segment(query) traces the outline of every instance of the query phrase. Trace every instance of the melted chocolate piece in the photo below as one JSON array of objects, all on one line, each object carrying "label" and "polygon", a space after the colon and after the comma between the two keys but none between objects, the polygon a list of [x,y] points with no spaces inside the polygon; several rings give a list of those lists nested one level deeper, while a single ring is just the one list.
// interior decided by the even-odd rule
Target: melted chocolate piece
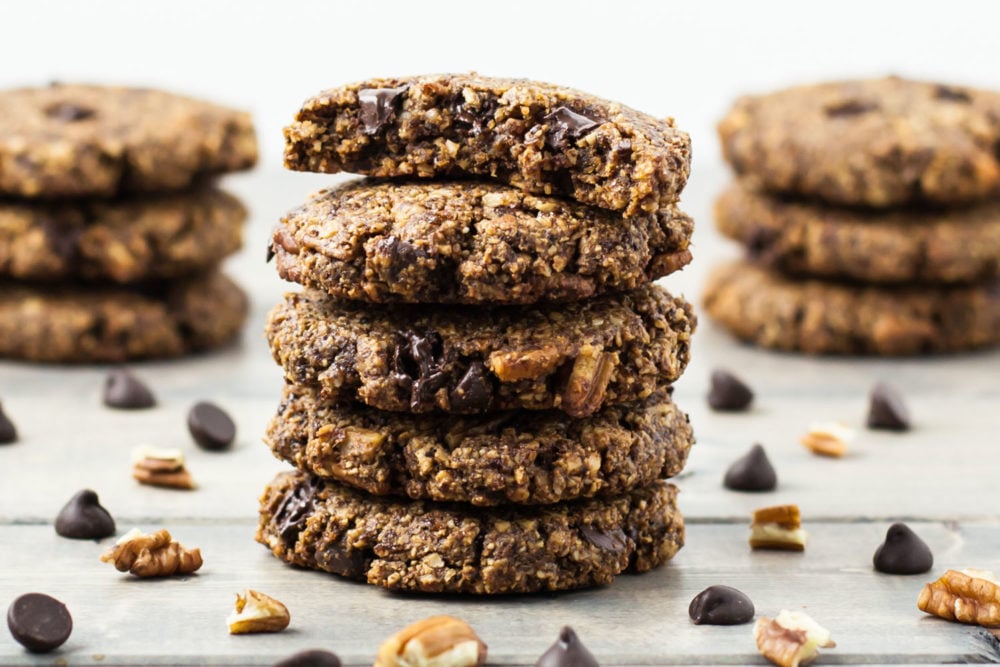
[{"label": "melted chocolate piece", "polygon": [[598,122],[563,106],[556,109],[542,119],[549,123],[549,128],[545,141],[549,147],[556,150],[564,148],[568,140],[577,140],[599,125]]},{"label": "melted chocolate piece", "polygon": [[1,403],[0,405],[0,444],[9,444],[18,440],[17,430],[14,424],[4,412]]},{"label": "melted chocolate piece", "polygon": [[288,548],[292,548],[315,506],[315,495],[322,483],[318,478],[311,477],[308,483],[297,486],[293,492],[285,496],[275,513],[273,520],[277,527],[277,532]]},{"label": "melted chocolate piece", "polygon": [[870,403],[867,421],[868,428],[898,431],[906,431],[910,429],[911,424],[909,412],[905,405],[899,392],[893,387],[884,383],[878,383],[873,387],[870,397]]},{"label": "melted chocolate piece", "polygon": [[396,280],[402,271],[419,260],[427,257],[428,253],[423,249],[415,246],[409,242],[394,236],[389,236],[376,242],[374,250],[376,254],[386,257],[388,262],[388,269],[384,277],[388,280]]},{"label": "melted chocolate piece", "polygon": [[904,575],[919,574],[929,571],[933,565],[933,556],[927,544],[906,525],[902,523],[895,523],[888,529],[884,543],[879,546],[873,556],[873,562],[875,569],[883,573]]},{"label": "melted chocolate piece", "polygon": [[143,409],[152,407],[156,405],[156,401],[150,389],[141,381],[124,368],[120,368],[110,372],[106,378],[103,399],[105,406],[121,409]]},{"label": "melted chocolate piece", "polygon": [[398,103],[408,87],[404,86],[397,88],[361,89],[358,93],[359,112],[360,119],[364,126],[364,134],[373,135],[381,131],[394,117],[398,108]]},{"label": "melted chocolate piece", "polygon": [[100,505],[98,496],[93,490],[85,489],[75,494],[59,512],[55,521],[55,530],[60,536],[73,539],[100,539],[114,535],[116,529],[114,520],[106,509]]},{"label": "melted chocolate piece", "polygon": [[198,402],[190,409],[187,419],[188,429],[196,443],[205,450],[218,451],[229,447],[235,439],[236,429],[234,422],[228,414],[216,405],[208,402]]},{"label": "melted chocolate piece", "polygon": [[488,126],[489,122],[493,119],[496,108],[496,102],[491,99],[486,100],[482,102],[479,109],[471,109],[465,106],[465,99],[460,99],[453,104],[452,109],[453,121],[460,126],[466,126],[471,136],[478,137]]},{"label": "melted chocolate piece", "polygon": [[624,532],[618,528],[608,532],[586,526],[584,526],[579,529],[583,537],[594,546],[602,550],[615,552],[616,554],[624,552],[628,547],[628,539]]},{"label": "melted chocolate piece", "polygon": [[965,91],[959,88],[945,85],[938,85],[934,92],[934,97],[938,99],[968,104],[972,101],[971,96]]},{"label": "melted chocolate piece", "polygon": [[274,664],[274,667],[341,667],[341,662],[338,656],[331,652],[319,649],[312,649],[296,653]]},{"label": "melted chocolate piece", "polygon": [[694,624],[723,625],[731,625],[747,623],[752,620],[755,614],[755,608],[749,597],[737,589],[722,585],[715,585],[707,588],[693,598],[689,606],[689,615]]},{"label": "melted chocolate piece", "polygon": [[404,341],[396,345],[393,356],[394,372],[394,379],[401,388],[410,390],[410,405],[412,410],[419,411],[435,404],[435,393],[447,384],[448,376],[440,369],[442,342],[440,335],[434,332],[424,335],[411,332],[403,333]]},{"label": "melted chocolate piece", "polygon": [[49,107],[45,110],[45,114],[50,118],[64,122],[75,122],[92,118],[97,114],[94,110],[71,103],[67,102],[63,102]]},{"label": "melted chocolate piece", "polygon": [[370,560],[365,551],[350,547],[342,539],[341,543],[335,544],[316,554],[317,563],[336,574],[354,579],[362,579],[367,572],[370,565]]},{"label": "melted chocolate piece", "polygon": [[485,412],[490,406],[493,391],[483,363],[475,360],[470,366],[456,386],[450,393],[449,398],[452,409],[463,412]]},{"label": "melted chocolate piece", "polygon": [[273,242],[273,240],[269,240],[266,251],[266,259],[265,263],[270,263],[275,256],[275,252]]},{"label": "melted chocolate piece", "polygon": [[763,448],[760,444],[754,444],[748,453],[731,464],[724,476],[724,486],[732,490],[757,492],[775,490],[777,483],[776,473]]},{"label": "melted chocolate piece", "polygon": [[50,596],[40,593],[29,593],[20,596],[13,601],[8,609],[7,618],[8,627],[13,637],[27,649],[34,653],[42,653],[51,651],[62,645],[70,636],[73,626],[71,615],[63,603]]},{"label": "melted chocolate piece", "polygon": [[707,398],[709,406],[715,411],[743,411],[750,405],[754,397],[752,390],[739,378],[728,371],[723,369],[715,369],[711,375],[711,387]]},{"label": "melted chocolate piece", "polygon": [[535,667],[599,667],[599,663],[590,651],[581,643],[573,630],[568,626],[563,626],[558,639],[535,663]]},{"label": "melted chocolate piece", "polygon": [[79,253],[79,241],[83,231],[81,225],[75,224],[62,216],[56,217],[47,214],[39,223],[49,245],[55,254],[66,261],[75,260]]},{"label": "melted chocolate piece", "polygon": [[832,118],[841,117],[848,117],[870,112],[878,109],[878,105],[872,102],[854,99],[850,99],[842,102],[826,106],[824,110],[827,116]]}]

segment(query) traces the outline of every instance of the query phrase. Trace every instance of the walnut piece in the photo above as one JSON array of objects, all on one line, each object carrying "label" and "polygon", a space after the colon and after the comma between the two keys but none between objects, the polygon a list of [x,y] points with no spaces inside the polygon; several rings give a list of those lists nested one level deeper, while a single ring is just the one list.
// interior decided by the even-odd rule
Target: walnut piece
[{"label": "walnut piece", "polygon": [[989,627],[1000,627],[1000,584],[992,572],[974,569],[949,570],[936,581],[925,585],[918,598],[917,606],[922,611],[949,620]]},{"label": "walnut piece", "polygon": [[561,407],[569,415],[575,417],[585,417],[593,413],[602,405],[607,387],[614,371],[618,364],[618,354],[605,352],[599,346],[583,345],[574,362],[566,387],[561,396]]},{"label": "walnut piece", "polygon": [[251,589],[247,589],[236,595],[235,608],[234,612],[230,614],[227,620],[231,634],[242,634],[272,632],[279,632],[285,629],[290,623],[290,615],[286,606],[275,598]]},{"label": "walnut piece", "polygon": [[487,648],[467,623],[451,616],[433,616],[414,623],[388,638],[379,648],[374,667],[480,667],[485,663]]},{"label": "walnut piece", "polygon": [[178,449],[141,446],[133,450],[132,456],[133,464],[132,477],[141,483],[156,486],[193,490],[196,486],[189,472],[185,467],[183,452]]},{"label": "walnut piece", "polygon": [[800,438],[800,442],[808,449],[815,454],[830,457],[842,457],[847,451],[848,445],[854,438],[854,431],[839,422],[812,423],[807,433]]},{"label": "walnut piece", "polygon": [[759,617],[754,626],[754,636],[759,652],[766,658],[780,667],[793,667],[810,662],[818,655],[818,648],[831,648],[836,646],[829,632],[804,613],[782,610],[775,618]]},{"label": "walnut piece", "polygon": [[807,533],[801,528],[799,507],[795,505],[782,505],[763,508],[754,511],[751,524],[750,547],[756,549],[769,549],[802,551],[806,547]]},{"label": "walnut piece", "polygon": [[137,529],[133,529],[120,538],[112,548],[100,556],[100,561],[113,563],[117,570],[130,573],[139,577],[151,577],[188,574],[198,570],[203,563],[199,549],[186,549],[178,543],[173,541],[169,531],[162,529],[150,534],[144,534]]}]

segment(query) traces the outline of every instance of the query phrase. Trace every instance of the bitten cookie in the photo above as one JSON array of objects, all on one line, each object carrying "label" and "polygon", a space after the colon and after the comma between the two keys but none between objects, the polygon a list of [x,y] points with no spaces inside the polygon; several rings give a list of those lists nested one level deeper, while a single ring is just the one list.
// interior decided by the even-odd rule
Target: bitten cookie
[{"label": "bitten cookie", "polygon": [[546,504],[581,498],[615,496],[680,473],[694,438],[687,418],[662,390],[637,403],[606,407],[587,418],[574,419],[559,411],[508,411],[479,416],[413,415],[380,411],[355,404],[337,404],[322,400],[317,391],[286,385],[277,415],[271,420],[265,439],[275,454],[301,470],[379,495],[397,495],[418,499],[465,502],[481,506],[504,504]]},{"label": "bitten cookie", "polygon": [[29,286],[9,282],[0,287],[0,357],[33,361],[71,363],[116,362],[145,358],[170,357],[221,346],[236,337],[247,314],[247,299],[241,289],[221,273],[211,273],[153,286],[112,287],[92,286]]},{"label": "bitten cookie", "polygon": [[271,239],[280,276],[325,291],[338,298],[378,302],[467,303],[526,303],[583,299],[609,291],[632,289],[685,266],[692,258],[688,248],[693,227],[692,219],[674,207],[624,220],[620,214],[555,198],[528,194],[510,186],[480,181],[393,182],[361,180],[315,194],[307,203],[285,215]]},{"label": "bitten cookie", "polygon": [[608,584],[619,572],[645,572],[669,560],[683,545],[684,525],[675,503],[676,487],[660,482],[617,498],[530,508],[497,507],[487,510],[460,505],[383,499],[351,491],[296,471],[281,474],[267,487],[261,499],[260,520],[256,538],[286,563],[328,572],[395,590],[443,593],[497,594],[563,590]]},{"label": "bitten cookie", "polygon": [[145,192],[184,189],[201,176],[246,169],[257,161],[257,144],[249,114],[198,100],[157,90],[108,86],[55,84],[41,88],[24,88],[0,92],[0,194],[24,197],[112,196],[126,192]]},{"label": "bitten cookie", "polygon": [[622,212],[628,216],[656,212],[676,202],[690,171],[691,149],[689,135],[676,129],[672,119],[657,119],[620,104],[560,86],[517,79],[492,78],[473,74],[447,74],[414,77],[377,79],[330,89],[306,101],[286,131],[285,165],[292,170],[333,173],[343,171],[375,176],[394,177],[482,176],[502,181],[528,192],[564,196],[589,205]]},{"label": "bitten cookie", "polygon": [[177,193],[113,200],[50,201],[26,203],[9,200],[0,202],[0,275],[23,280],[40,281],[104,280],[122,283],[132,283],[148,279],[169,278],[204,272],[241,247],[246,210],[237,199],[211,187]]},{"label": "bitten cookie", "polygon": [[358,401],[390,411],[473,413],[515,408],[540,409],[557,408],[574,417],[588,416],[604,406],[640,399],[679,377],[688,361],[695,318],[688,303],[653,285],[629,292],[559,305],[480,308],[449,306],[375,306],[353,302],[339,302],[315,290],[289,294],[268,316],[267,333],[274,358],[284,369],[287,381],[301,385],[319,385],[328,399]]},{"label": "bitten cookie", "polygon": [[993,345],[1000,342],[1000,284],[953,287],[918,286],[888,287],[870,287],[813,280],[794,281],[745,262],[734,262],[718,266],[709,276],[703,296],[705,308],[709,315],[737,337],[766,347],[820,354],[855,354],[904,355],[965,350]]},{"label": "bitten cookie", "polygon": [[952,204],[977,201],[1000,193],[1000,93],[889,77],[875,80],[846,81],[796,87],[769,94],[740,98],[718,126],[725,158],[756,188],[822,199],[830,203],[882,207],[925,202]]}]

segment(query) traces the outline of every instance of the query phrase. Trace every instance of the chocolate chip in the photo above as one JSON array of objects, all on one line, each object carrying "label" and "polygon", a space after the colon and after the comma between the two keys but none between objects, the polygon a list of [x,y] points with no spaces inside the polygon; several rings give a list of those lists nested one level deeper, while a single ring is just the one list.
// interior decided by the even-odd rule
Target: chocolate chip
[{"label": "chocolate chip", "polygon": [[959,88],[945,85],[937,85],[933,94],[935,98],[943,100],[964,103],[971,103],[972,99],[968,92]]},{"label": "chocolate chip", "polygon": [[8,627],[15,640],[33,653],[43,653],[51,651],[62,645],[71,634],[73,625],[69,611],[63,603],[50,596],[40,593],[29,593],[20,596],[13,601],[8,609],[7,616]]},{"label": "chocolate chip", "polygon": [[551,148],[557,150],[565,147],[567,140],[575,140],[580,138],[600,124],[596,121],[576,112],[562,105],[542,119],[550,124],[546,137],[546,144]]},{"label": "chocolate chip", "polygon": [[217,451],[227,448],[234,441],[236,432],[235,424],[228,414],[215,404],[208,402],[198,402],[190,410],[187,417],[187,426],[193,438],[198,445],[206,450]]},{"label": "chocolate chip", "polygon": [[296,487],[291,494],[287,494],[274,513],[273,520],[277,527],[278,534],[289,548],[293,547],[300,533],[314,508],[315,502],[315,494],[323,483],[317,478],[311,478],[307,483]]},{"label": "chocolate chip", "polygon": [[473,109],[466,106],[465,98],[461,98],[452,104],[452,117],[456,125],[462,125],[467,126],[471,137],[478,137],[493,119],[497,106],[496,101],[490,98],[480,101],[478,109]]},{"label": "chocolate chip", "polygon": [[398,88],[362,89],[358,92],[358,98],[360,110],[359,116],[364,126],[364,133],[368,135],[374,135],[384,128],[394,117],[398,107],[397,103],[409,87],[403,86]]},{"label": "chocolate chip", "polygon": [[902,523],[895,523],[888,529],[884,543],[879,546],[873,555],[873,562],[875,569],[883,573],[904,575],[925,573],[930,570],[933,565],[933,556],[927,544],[906,525]]},{"label": "chocolate chip", "polygon": [[715,369],[711,375],[711,387],[707,398],[709,406],[715,411],[743,411],[750,405],[754,397],[752,390],[740,379],[725,369]]},{"label": "chocolate chip", "polygon": [[267,244],[266,253],[266,259],[265,263],[270,263],[275,256],[275,252],[273,242],[273,240],[269,240]]},{"label": "chocolate chip", "polygon": [[442,342],[440,335],[435,332],[420,334],[406,331],[403,335],[403,341],[397,344],[393,352],[394,379],[401,388],[410,392],[410,406],[412,411],[421,411],[434,406],[436,392],[447,384],[448,376],[441,370]]},{"label": "chocolate chip", "polygon": [[485,365],[479,361],[474,361],[454,389],[450,392],[449,399],[452,409],[458,412],[484,412],[489,408],[492,396],[492,387],[486,373]]},{"label": "chocolate chip", "polygon": [[769,261],[773,253],[774,248],[781,236],[778,231],[762,227],[752,227],[743,240],[746,248],[749,258],[753,259]]},{"label": "chocolate chip", "polygon": [[621,529],[617,528],[609,532],[593,528],[586,526],[580,528],[581,535],[592,545],[604,551],[610,551],[618,554],[623,552],[627,549],[628,545],[627,537]]},{"label": "chocolate chip", "polygon": [[74,495],[59,512],[55,521],[55,531],[61,536],[74,539],[99,539],[113,535],[116,529],[114,520],[105,508],[100,505],[98,496],[93,490],[85,489]]},{"label": "chocolate chip", "polygon": [[118,368],[109,373],[105,381],[103,401],[106,406],[121,409],[143,409],[155,406],[156,401],[151,391],[146,385],[124,368]]},{"label": "chocolate chip", "polygon": [[724,486],[732,490],[757,492],[775,490],[777,482],[776,472],[768,458],[764,449],[760,444],[754,444],[748,453],[731,464],[724,476]]},{"label": "chocolate chip", "polygon": [[877,103],[854,99],[850,99],[837,103],[827,105],[824,110],[828,117],[846,117],[858,115],[876,110],[878,107]]},{"label": "chocolate chip", "polygon": [[561,630],[557,641],[541,655],[534,667],[599,667],[599,663],[593,655],[579,640],[572,628],[565,625]]},{"label": "chocolate chip", "polygon": [[867,428],[897,431],[908,431],[911,425],[909,412],[904,403],[900,394],[894,387],[880,382],[873,387],[870,397],[870,403],[867,421]]},{"label": "chocolate chip", "polygon": [[17,441],[18,437],[15,425],[5,413],[1,403],[0,405],[0,444],[9,444]]},{"label": "chocolate chip", "polygon": [[40,220],[39,225],[46,238],[46,242],[55,254],[65,261],[72,261],[79,256],[79,242],[83,232],[83,226],[62,215],[47,215]]},{"label": "chocolate chip", "polygon": [[394,236],[390,236],[375,242],[374,251],[377,256],[384,257],[386,261],[385,271],[379,274],[386,280],[395,281],[403,270],[420,260],[428,257],[427,251],[414,245],[409,242]]},{"label": "chocolate chip", "polygon": [[296,653],[274,664],[274,667],[341,667],[341,662],[338,656],[331,652],[319,649],[312,649]]},{"label": "chocolate chip", "polygon": [[365,550],[354,548],[348,545],[346,539],[338,543],[333,544],[323,550],[316,553],[317,562],[326,570],[347,578],[356,579],[362,578],[368,571],[371,561]]},{"label": "chocolate chip", "polygon": [[64,122],[75,122],[88,119],[93,117],[97,114],[94,110],[82,106],[67,102],[63,102],[50,106],[45,110],[45,114],[50,118]]},{"label": "chocolate chip", "polygon": [[755,614],[755,609],[753,603],[747,595],[737,589],[722,585],[715,585],[707,588],[693,598],[689,606],[689,615],[694,624],[723,625],[733,625],[746,623],[752,620]]}]

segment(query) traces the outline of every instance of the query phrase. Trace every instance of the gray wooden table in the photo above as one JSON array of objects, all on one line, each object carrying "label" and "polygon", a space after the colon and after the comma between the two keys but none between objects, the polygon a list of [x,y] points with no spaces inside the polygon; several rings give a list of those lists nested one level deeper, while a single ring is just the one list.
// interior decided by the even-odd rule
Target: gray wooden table
[{"label": "gray wooden table", "polygon": [[[448,613],[468,619],[488,644],[490,664],[531,665],[568,623],[604,665],[760,664],[749,625],[730,627],[693,626],[687,618],[688,602],[710,584],[734,585],[752,596],[760,615],[786,608],[804,610],[832,631],[839,647],[823,652],[822,663],[931,663],[1000,661],[1000,640],[987,631],[925,617],[914,604],[921,586],[948,568],[1000,568],[1000,351],[925,360],[810,359],[741,347],[703,319],[688,372],[677,385],[676,400],[690,413],[699,441],[679,482],[688,529],[687,545],[671,563],[648,575],[622,577],[608,588],[555,595],[479,599],[400,595],[283,565],[253,540],[257,496],[282,466],[260,441],[264,426],[277,405],[282,380],[261,336],[265,314],[287,288],[263,262],[266,234],[278,215],[333,178],[279,173],[258,173],[230,180],[229,186],[254,210],[245,252],[230,262],[229,269],[252,293],[254,311],[241,344],[224,352],[179,362],[140,364],[135,370],[155,388],[161,405],[154,410],[131,413],[104,409],[99,401],[104,368],[58,368],[0,362],[0,399],[21,430],[21,442],[0,448],[0,606],[26,591],[44,591],[65,601],[75,618],[75,632],[58,653],[34,657],[0,632],[0,664],[269,664],[301,648],[320,647],[336,651],[347,665],[369,665],[381,640],[405,624],[431,614]],[[117,520],[119,531],[165,527],[184,545],[201,547],[206,564],[195,577],[138,581],[97,560],[109,543],[63,540],[51,528],[54,515],[73,492],[93,487]],[[685,206],[699,220],[694,265],[665,284],[695,300],[705,271],[713,262],[737,252],[711,232],[709,217],[711,198],[727,176],[699,172],[685,195]],[[746,544],[748,515],[754,507],[785,502],[799,503],[810,539],[805,553],[752,553]],[[873,572],[870,559],[890,522],[904,518],[932,546],[936,565],[929,574],[898,578]],[[199,490],[182,492],[139,486],[130,479],[130,450],[143,443],[184,448]],[[279,635],[229,636],[225,623],[235,593],[249,586],[285,601],[292,615],[291,627]],[[216,401],[232,412],[240,430],[235,448],[224,454],[197,450],[185,430],[186,409],[199,398]],[[764,496],[731,492],[721,487],[722,470],[754,442],[765,444],[779,473],[779,489]],[[915,417],[915,430],[902,436],[863,429],[868,389],[881,378],[902,388]],[[753,412],[741,416],[708,412],[704,401],[709,371],[717,365],[735,369],[750,381],[759,395]],[[859,430],[850,454],[840,461],[814,457],[796,442],[810,421],[841,420]]]}]

